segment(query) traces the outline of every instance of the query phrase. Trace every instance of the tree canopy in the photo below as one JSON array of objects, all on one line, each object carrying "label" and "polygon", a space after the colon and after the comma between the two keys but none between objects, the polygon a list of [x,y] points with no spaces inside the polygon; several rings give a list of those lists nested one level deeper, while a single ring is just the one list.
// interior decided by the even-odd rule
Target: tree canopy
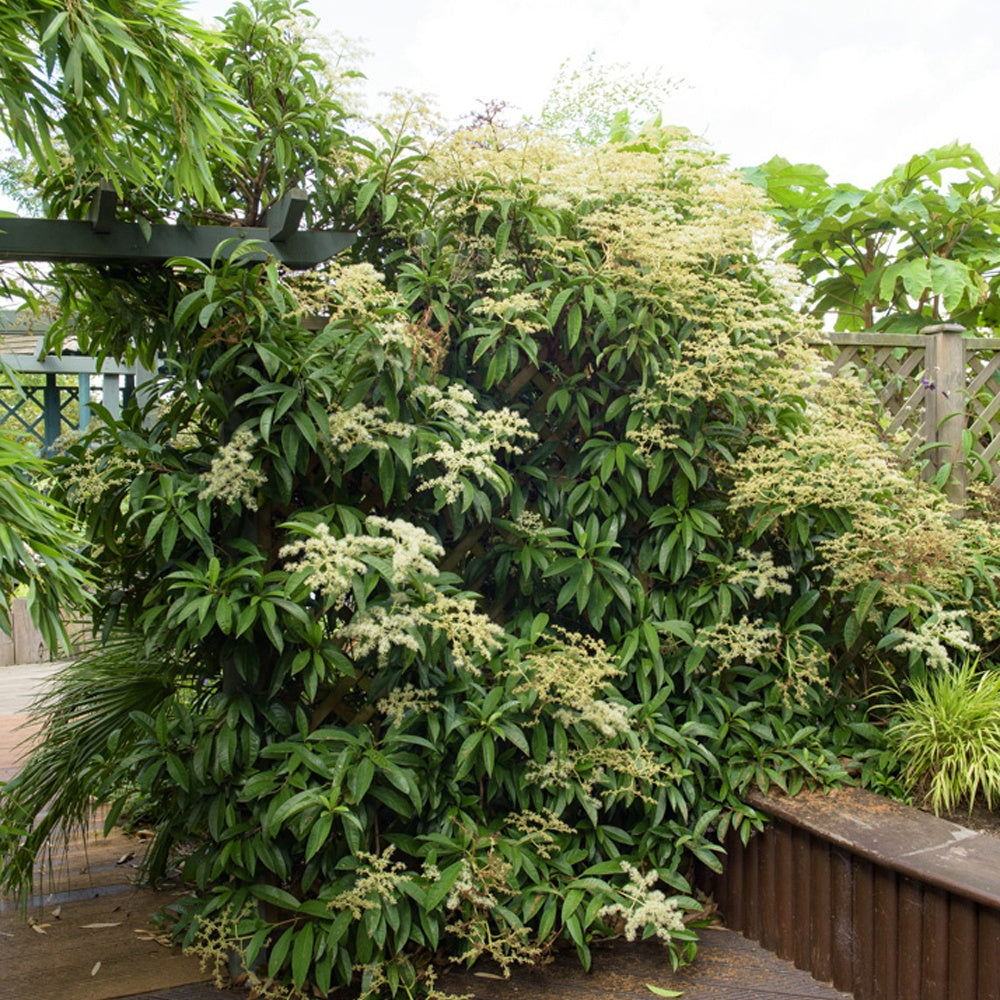
[{"label": "tree canopy", "polygon": [[1000,222],[1000,180],[974,148],[956,143],[915,155],[867,190],[848,184],[829,184],[825,170],[815,165],[793,164],[779,157],[746,172],[749,179],[763,188],[774,203],[773,213],[791,241],[785,255],[799,267],[812,289],[812,310],[816,316],[832,315],[836,330],[879,329],[909,334],[927,325],[950,320],[970,327],[995,327],[1000,321],[997,302]]}]

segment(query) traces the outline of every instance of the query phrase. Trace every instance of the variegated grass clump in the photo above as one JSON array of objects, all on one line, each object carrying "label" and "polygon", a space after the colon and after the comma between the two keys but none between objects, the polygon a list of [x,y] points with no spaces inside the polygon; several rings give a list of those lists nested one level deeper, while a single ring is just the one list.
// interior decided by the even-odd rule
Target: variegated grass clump
[{"label": "variegated grass clump", "polygon": [[1000,808],[1000,670],[969,657],[960,664],[949,663],[930,672],[925,679],[914,681],[904,699],[891,707],[892,715],[886,737],[902,765],[902,780],[909,790],[927,801],[935,813],[953,813],[966,806],[970,814],[979,799],[990,809]]}]

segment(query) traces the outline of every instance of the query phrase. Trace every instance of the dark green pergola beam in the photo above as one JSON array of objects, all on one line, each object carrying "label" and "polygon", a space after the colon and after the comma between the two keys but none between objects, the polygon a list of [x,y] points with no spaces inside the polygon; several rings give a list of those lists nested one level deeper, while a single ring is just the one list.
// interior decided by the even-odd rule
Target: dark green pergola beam
[{"label": "dark green pergola beam", "polygon": [[98,264],[162,264],[174,257],[189,257],[208,262],[221,242],[234,239],[233,248],[248,240],[258,240],[262,243],[259,259],[272,255],[290,269],[305,269],[314,267],[350,246],[356,238],[351,233],[327,231],[295,231],[276,242],[267,227],[245,227],[153,225],[148,241],[139,224],[115,222],[104,232],[96,232],[93,222],[82,221],[0,218],[0,260],[71,262]]}]

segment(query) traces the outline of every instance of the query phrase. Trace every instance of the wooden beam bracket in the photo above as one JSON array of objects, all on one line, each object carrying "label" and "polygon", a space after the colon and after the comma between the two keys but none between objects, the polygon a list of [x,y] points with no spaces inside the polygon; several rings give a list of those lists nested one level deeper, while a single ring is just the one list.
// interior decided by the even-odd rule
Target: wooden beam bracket
[{"label": "wooden beam bracket", "polygon": [[112,185],[106,180],[102,179],[95,190],[91,200],[88,216],[93,232],[97,234],[106,234],[110,232],[115,219],[118,200],[117,193]]},{"label": "wooden beam bracket", "polygon": [[264,215],[262,223],[267,229],[270,240],[275,243],[284,242],[297,231],[308,203],[307,193],[302,188],[291,188],[281,199],[269,206]]}]

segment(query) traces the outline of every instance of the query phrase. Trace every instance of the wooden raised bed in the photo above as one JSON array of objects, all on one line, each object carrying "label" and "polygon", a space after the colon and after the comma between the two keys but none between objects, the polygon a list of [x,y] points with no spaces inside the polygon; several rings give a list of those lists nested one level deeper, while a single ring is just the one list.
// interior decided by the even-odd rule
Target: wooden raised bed
[{"label": "wooden raised bed", "polygon": [[807,792],[794,797],[754,794],[748,801],[774,820],[744,846],[736,836],[728,838],[725,874],[705,873],[703,888],[714,895],[726,925],[859,1000],[1000,1000],[1000,841],[859,789],[840,789],[827,793]]}]

